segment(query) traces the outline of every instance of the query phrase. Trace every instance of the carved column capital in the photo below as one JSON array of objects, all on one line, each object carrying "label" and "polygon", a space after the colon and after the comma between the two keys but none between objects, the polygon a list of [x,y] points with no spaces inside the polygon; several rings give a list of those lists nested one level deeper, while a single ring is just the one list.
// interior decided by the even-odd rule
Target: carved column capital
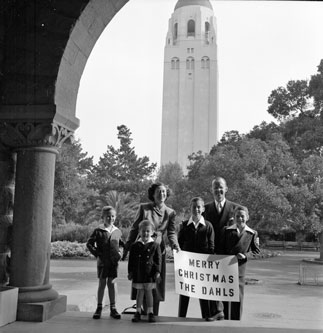
[{"label": "carved column capital", "polygon": [[73,131],[61,125],[54,122],[30,121],[19,121],[15,120],[11,121],[0,121],[0,146],[2,146],[13,149],[25,147],[44,146],[60,147],[64,141],[73,138]]}]

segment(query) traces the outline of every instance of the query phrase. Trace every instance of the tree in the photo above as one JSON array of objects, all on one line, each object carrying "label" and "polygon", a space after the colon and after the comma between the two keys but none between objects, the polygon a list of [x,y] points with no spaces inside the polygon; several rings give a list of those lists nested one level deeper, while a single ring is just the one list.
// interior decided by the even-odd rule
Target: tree
[{"label": "tree", "polygon": [[243,138],[243,134],[242,136],[238,131],[234,130],[230,131],[228,131],[224,133],[220,141],[222,143],[224,143],[237,142]]},{"label": "tree", "polygon": [[306,235],[311,229],[312,204],[315,198],[312,191],[311,192],[306,184],[297,184],[295,185],[289,184],[289,186],[286,185],[284,189],[284,194],[286,198],[289,202],[291,206],[291,212],[286,219],[286,225],[296,231],[297,238],[303,241]]},{"label": "tree", "polygon": [[164,183],[165,184],[169,185],[172,189],[175,188],[178,183],[181,182],[184,177],[184,175],[183,171],[181,167],[177,162],[173,163],[169,163],[161,166],[158,172],[156,180]]},{"label": "tree", "polygon": [[[284,121],[279,125],[279,129],[285,139],[289,143],[293,155],[300,161],[314,153],[321,154],[323,145],[323,116],[322,112],[323,108],[323,60],[321,60],[318,69],[318,74],[311,76],[309,83],[305,80],[291,81],[288,82],[286,88],[280,87],[272,92],[268,99],[269,106],[267,111],[279,120]],[[255,131],[251,134],[255,135],[258,131]]]},{"label": "tree", "polygon": [[106,193],[105,198],[107,205],[110,205],[116,209],[116,215],[117,213],[116,221],[116,225],[124,228],[128,228],[132,223],[136,212],[138,207],[138,203],[133,200],[133,196],[128,193],[119,192],[115,191],[110,191]]},{"label": "tree", "polygon": [[260,231],[264,231],[274,233],[279,233],[291,211],[291,207],[283,192],[282,188],[274,184],[267,179],[265,175],[258,177],[251,176],[247,174],[245,178],[240,183],[234,183],[230,190],[233,194],[234,200],[248,207],[250,211],[250,220],[249,225]]},{"label": "tree", "polygon": [[323,156],[312,155],[302,161],[300,168],[300,170],[304,184],[307,187],[311,194],[311,200],[306,201],[307,210],[310,222],[309,224],[306,224],[307,231],[313,233],[317,238],[319,233],[323,231]]},{"label": "tree", "polygon": [[101,212],[103,207],[108,205],[114,207],[116,211],[116,218],[115,225],[121,228],[128,228],[132,224],[138,205],[131,194],[122,192],[113,191],[109,191],[103,195],[93,197],[91,201],[93,202],[92,207],[87,213],[86,218],[87,225],[95,221],[100,221],[101,217]]},{"label": "tree", "polygon": [[297,116],[304,113],[310,109],[312,105],[310,101],[308,82],[305,80],[299,80],[295,81],[288,81],[286,88],[280,87],[272,91],[268,99],[268,113],[277,119],[282,120]]},{"label": "tree", "polygon": [[124,125],[117,126],[118,132],[118,138],[120,141],[120,148],[116,149],[110,145],[107,146],[107,150],[99,160],[99,161],[93,168],[90,178],[92,188],[98,191],[100,195],[111,190],[116,190],[122,192],[144,195],[143,192],[146,188],[148,182],[156,168],[156,163],[149,164],[149,158],[146,156],[140,158],[136,155],[134,147],[131,146],[132,139],[130,130]]},{"label": "tree", "polygon": [[284,139],[281,134],[275,133],[266,143],[266,155],[268,163],[265,168],[265,174],[267,179],[274,184],[283,187],[288,183],[293,183],[294,177],[298,171],[298,166],[297,161],[294,157],[288,144]]},{"label": "tree", "polygon": [[312,76],[311,77],[309,84],[309,95],[313,97],[314,99],[314,106],[317,113],[321,113],[322,116],[323,106],[323,60],[322,58],[318,67],[318,73]]},{"label": "tree", "polygon": [[76,142],[65,143],[60,150],[60,153],[57,158],[55,172],[54,194],[53,217],[53,221],[54,225],[60,223],[76,222],[81,220],[83,205],[87,198],[93,191],[88,188],[88,175],[90,174],[93,164],[93,157],[87,157],[87,153],[83,152],[79,141],[74,141]]},{"label": "tree", "polygon": [[193,195],[187,186],[187,181],[182,169],[180,165],[177,162],[173,163],[169,163],[160,167],[156,180],[161,182],[169,186],[171,190],[171,194],[167,201],[167,205],[171,206],[176,211],[178,215],[185,214],[186,209],[189,205],[189,201]]},{"label": "tree", "polygon": [[318,116],[313,117],[311,113],[301,114],[294,118],[287,121],[281,123],[274,131],[279,132],[283,137],[290,147],[291,152],[294,157],[300,162],[305,158],[313,154],[321,154],[323,145],[323,123],[320,117]]},{"label": "tree", "polygon": [[309,187],[313,189],[313,188],[317,183],[321,183],[323,180],[323,156],[312,155],[307,158],[303,160],[300,166],[300,171],[302,175],[302,178],[305,184],[308,184]]},{"label": "tree", "polygon": [[194,179],[198,177],[200,172],[200,168],[202,167],[204,162],[205,162],[205,158],[207,155],[202,153],[202,151],[198,151],[198,152],[192,154],[188,156],[189,164],[187,167],[188,172],[188,176],[190,179]]},{"label": "tree", "polygon": [[270,140],[270,139],[274,133],[281,133],[281,129],[275,122],[267,123],[264,121],[259,125],[254,126],[252,130],[248,133],[246,135],[247,138],[251,138],[258,139],[265,141]]},{"label": "tree", "polygon": [[204,156],[200,156],[196,159],[197,167],[193,164],[190,169],[196,172],[188,174],[188,186],[191,190],[199,193],[203,198],[211,198],[210,187],[211,180],[216,176],[222,176],[227,180],[229,188],[228,197],[232,200],[248,206],[252,217],[251,225],[261,229],[279,233],[286,220],[290,217],[291,211],[291,204],[285,195],[285,186],[289,186],[293,181],[293,176],[297,170],[297,165],[292,156],[289,147],[280,134],[274,133],[265,141],[258,139],[242,137],[238,140],[227,140],[213,147],[211,153]]}]

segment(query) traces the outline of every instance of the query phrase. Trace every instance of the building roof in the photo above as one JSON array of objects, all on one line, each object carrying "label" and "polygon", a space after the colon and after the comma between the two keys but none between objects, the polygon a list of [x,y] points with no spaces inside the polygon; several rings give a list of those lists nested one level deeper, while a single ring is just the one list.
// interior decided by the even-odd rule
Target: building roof
[{"label": "building roof", "polygon": [[212,10],[213,10],[212,6],[209,0],[178,0],[178,1],[175,7],[175,10],[182,7],[187,6],[203,6],[208,8]]}]

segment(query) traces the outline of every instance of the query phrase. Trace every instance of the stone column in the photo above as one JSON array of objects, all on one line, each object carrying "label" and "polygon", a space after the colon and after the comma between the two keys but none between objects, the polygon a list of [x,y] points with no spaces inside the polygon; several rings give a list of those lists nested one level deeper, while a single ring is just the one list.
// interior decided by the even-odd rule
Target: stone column
[{"label": "stone column", "polygon": [[17,320],[26,321],[44,321],[59,313],[66,311],[66,296],[61,296],[52,287],[49,281],[50,265],[50,249],[55,170],[56,156],[58,152],[57,147],[73,133],[62,126],[49,122],[32,123],[28,122],[16,123],[4,122],[0,128],[0,139],[16,153],[15,199],[14,203],[12,231],[10,275],[9,284],[19,288]]},{"label": "stone column", "polygon": [[12,249],[11,268],[10,285],[19,287],[19,303],[22,303],[50,301],[58,298],[58,293],[52,289],[49,283],[50,253],[50,246],[53,200],[55,165],[55,161],[57,150],[51,147],[30,147],[17,149],[15,200],[13,224],[12,237]]}]

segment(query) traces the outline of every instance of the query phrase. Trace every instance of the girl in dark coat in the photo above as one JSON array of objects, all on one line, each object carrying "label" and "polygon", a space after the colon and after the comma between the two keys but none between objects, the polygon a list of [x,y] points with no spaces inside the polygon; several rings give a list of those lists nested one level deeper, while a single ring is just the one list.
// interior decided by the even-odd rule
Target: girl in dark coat
[{"label": "girl in dark coat", "polygon": [[238,260],[239,276],[239,302],[224,302],[224,309],[225,319],[240,320],[242,316],[244,292],[245,277],[247,258],[247,253],[250,252],[257,255],[260,251],[258,241],[257,232],[249,227],[246,224],[249,219],[248,209],[243,206],[239,206],[235,209],[234,218],[234,224],[226,228],[224,235],[224,246],[225,254],[230,255],[236,255]]},{"label": "girl in dark coat", "polygon": [[97,258],[97,273],[99,281],[97,296],[97,308],[93,316],[94,319],[98,319],[101,317],[103,296],[104,296],[105,286],[107,285],[109,294],[110,304],[110,316],[115,319],[120,319],[121,317],[116,308],[116,284],[115,280],[117,276],[118,263],[121,257],[119,246],[121,242],[121,232],[114,224],[116,216],[116,212],[114,208],[110,206],[106,206],[102,208],[102,214],[101,216],[103,220],[104,226],[94,230],[87,243],[87,247],[92,254]]},{"label": "girl in dark coat", "polygon": [[136,242],[131,245],[128,264],[128,276],[129,280],[132,280],[132,287],[137,290],[136,299],[136,312],[132,321],[137,322],[141,320],[141,308],[143,304],[143,299],[145,295],[149,322],[155,322],[155,318],[153,312],[153,295],[152,290],[156,288],[156,281],[160,281],[161,265],[162,257],[159,243],[155,241],[152,237],[154,230],[154,225],[148,220],[144,220],[139,225],[139,231],[140,237]]}]

